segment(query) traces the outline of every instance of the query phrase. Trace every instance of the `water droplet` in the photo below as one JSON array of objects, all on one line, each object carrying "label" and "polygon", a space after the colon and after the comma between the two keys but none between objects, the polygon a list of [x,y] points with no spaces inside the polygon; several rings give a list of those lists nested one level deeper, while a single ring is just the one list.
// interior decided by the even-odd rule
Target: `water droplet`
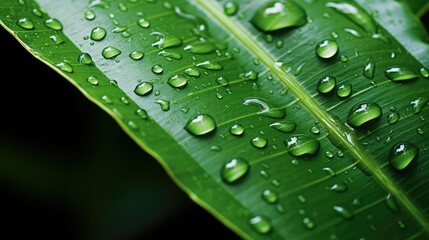
[{"label": "water droplet", "polygon": [[240,78],[242,78],[244,80],[257,80],[258,78],[259,73],[253,70],[251,70],[243,74],[240,74]]},{"label": "water droplet", "polygon": [[345,219],[351,219],[353,217],[353,213],[351,211],[344,207],[340,206],[334,206],[333,209],[338,215]]},{"label": "water droplet", "polygon": [[316,126],[312,126],[310,129],[310,132],[314,134],[319,134],[320,133],[320,129]]},{"label": "water droplet", "polygon": [[79,55],[78,58],[79,63],[85,64],[87,65],[92,64],[93,61],[91,55],[87,53],[83,53]]},{"label": "water droplet", "polygon": [[295,122],[288,120],[287,120],[280,122],[276,122],[269,125],[271,127],[279,131],[284,133],[288,133],[292,132],[296,129],[296,125],[297,126]]},{"label": "water droplet", "polygon": [[293,1],[289,0],[283,1],[272,1],[268,2],[259,8],[252,17],[251,22],[254,26],[263,31],[273,31],[286,28],[303,26],[307,21],[307,16],[305,10],[299,5]]},{"label": "water droplet", "polygon": [[421,110],[426,106],[429,101],[429,99],[425,97],[420,97],[412,101],[411,102],[411,108],[413,113],[416,114],[420,113]]},{"label": "water droplet", "polygon": [[148,28],[150,26],[150,22],[147,20],[143,18],[142,18],[138,20],[138,25],[143,28]]},{"label": "water droplet", "polygon": [[210,41],[198,41],[200,42],[193,43],[186,46],[184,48],[185,51],[189,51],[190,53],[201,54],[206,54],[214,52],[217,48],[216,44],[214,42]]},{"label": "water droplet", "polygon": [[340,61],[344,63],[348,62],[348,57],[344,55],[341,55],[340,57]]},{"label": "water droplet", "polygon": [[265,218],[261,216],[255,216],[250,219],[249,222],[253,229],[260,234],[267,234],[271,232],[272,228],[271,223]]},{"label": "water droplet", "polygon": [[352,107],[348,115],[347,119],[347,123],[351,125],[353,127],[358,127],[372,120],[379,118],[382,114],[382,110],[380,106],[376,103],[369,101],[365,102],[362,102],[357,104]]},{"label": "water droplet", "polygon": [[193,67],[189,68],[188,68],[184,70],[184,73],[188,75],[188,76],[195,77],[199,77],[201,74],[199,70],[195,68],[191,68]]},{"label": "water droplet", "polygon": [[399,212],[399,206],[397,205],[395,197],[390,193],[386,196],[385,201],[386,207],[390,210],[395,213]]},{"label": "water droplet", "polygon": [[109,46],[105,48],[102,51],[102,56],[106,59],[112,59],[121,54],[121,51],[118,49],[112,46]]},{"label": "water droplet", "polygon": [[90,38],[95,41],[99,41],[105,38],[105,37],[107,33],[107,32],[104,28],[100,27],[96,27],[91,31]]},{"label": "water droplet", "polygon": [[55,63],[55,66],[64,72],[71,73],[73,72],[73,68],[72,65],[68,64],[70,63],[64,62],[57,62],[59,63]]},{"label": "water droplet", "polygon": [[99,84],[99,83],[98,79],[94,76],[90,76],[85,80],[92,85],[94,85],[94,86]]},{"label": "water droplet", "polygon": [[212,132],[216,129],[216,125],[215,121],[213,117],[207,114],[199,114],[188,121],[184,128],[190,133],[196,136],[197,136],[205,135]]},{"label": "water droplet", "polygon": [[256,137],[252,139],[251,138],[251,143],[254,147],[258,148],[262,148],[266,147],[266,146],[268,142],[269,141],[265,138],[261,137]]},{"label": "water droplet", "polygon": [[84,15],[85,19],[90,20],[91,20],[95,19],[96,15],[94,11],[92,10],[89,10],[85,11]]},{"label": "water droplet", "polygon": [[165,57],[168,59],[174,59],[178,60],[182,59],[182,55],[178,53],[170,52],[168,52],[164,50],[158,53],[158,55]]},{"label": "water droplet", "polygon": [[32,20],[28,18],[24,17],[22,18],[20,18],[17,23],[20,27],[27,30],[31,30],[34,29],[34,24]]},{"label": "water droplet", "polygon": [[327,39],[320,42],[319,43],[316,48],[316,54],[321,58],[327,59],[333,57],[338,51],[338,45],[336,41],[334,40]]},{"label": "water droplet", "polygon": [[240,124],[234,124],[234,125],[230,127],[229,132],[233,135],[237,136],[241,136],[244,132],[244,127]]},{"label": "water droplet", "polygon": [[222,70],[223,68],[223,66],[216,62],[214,62],[209,60],[207,61],[206,61],[196,64],[197,67],[199,67],[209,70]]},{"label": "water droplet", "polygon": [[390,156],[389,161],[390,165],[397,170],[402,170],[409,166],[412,161],[416,158],[419,152],[419,148],[415,145],[411,143],[405,141],[401,141],[396,144],[392,147]]},{"label": "water droplet", "polygon": [[32,8],[32,12],[35,16],[39,17],[42,17],[43,16],[43,12],[39,9],[38,8],[34,8],[33,10]]},{"label": "water droplet", "polygon": [[325,94],[330,92],[335,88],[336,84],[336,78],[332,76],[328,76],[319,80],[317,87],[317,89],[320,93]]},{"label": "water droplet", "polygon": [[246,160],[239,158],[235,158],[230,160],[225,163],[221,170],[221,177],[223,181],[229,184],[235,183],[236,182],[246,176],[250,169],[250,165],[249,164]]},{"label": "water droplet", "polygon": [[45,23],[45,26],[51,29],[59,31],[63,29],[63,27],[60,21],[54,18],[50,18],[46,20],[45,19],[44,25]]},{"label": "water droplet", "polygon": [[336,175],[336,173],[333,169],[329,167],[324,167],[326,168],[321,169],[326,172],[331,176],[332,176],[332,177]]},{"label": "water droplet", "polygon": [[153,32],[149,35],[152,35],[157,36],[158,40],[154,43],[153,42],[152,46],[162,49],[168,48],[175,47],[182,45],[182,41],[180,38],[173,35],[169,35],[159,32]]},{"label": "water droplet", "polygon": [[254,97],[256,98],[246,98],[243,103],[243,104],[247,106],[252,105],[259,107],[260,111],[256,113],[259,115],[265,116],[273,118],[277,118],[280,119],[285,117],[286,115],[285,109],[279,107],[273,103],[265,99]]},{"label": "water droplet", "polygon": [[298,134],[296,135],[290,136],[290,137],[286,139],[284,143],[285,143],[287,149],[290,154],[297,157],[302,156],[316,154],[319,149],[320,144],[319,143],[316,139],[311,136],[303,134]]},{"label": "water droplet", "polygon": [[[111,98],[106,95],[105,95],[101,97],[101,101],[102,99],[105,103],[109,104],[111,104],[114,102],[110,99]],[[123,116],[118,112],[115,113],[119,114],[120,118],[121,117]],[[115,108],[114,110],[116,110]]]},{"label": "water droplet", "polygon": [[345,98],[349,96],[350,96],[350,95],[352,91],[352,85],[350,84],[343,84],[339,85],[336,92],[337,96],[341,98]]},{"label": "water droplet", "polygon": [[155,103],[159,104],[161,108],[162,111],[168,111],[170,108],[170,102],[166,100],[162,99],[158,99],[160,100],[156,100]]},{"label": "water droplet", "polygon": [[315,224],[309,217],[305,217],[303,220],[303,223],[305,228],[310,230],[315,228]]},{"label": "water droplet", "polygon": [[327,187],[327,190],[330,190],[336,192],[345,192],[348,188],[346,184],[344,183],[336,183],[329,187]]},{"label": "water droplet", "polygon": [[278,196],[276,192],[271,189],[265,189],[262,193],[262,198],[268,203],[276,203],[278,200]]},{"label": "water droplet", "polygon": [[221,76],[216,79],[216,83],[222,86],[225,86],[229,85],[229,80],[226,78],[222,76]]},{"label": "water droplet", "polygon": [[144,56],[145,54],[143,52],[139,51],[132,51],[129,55],[130,58],[134,60],[141,60]]},{"label": "water droplet", "polygon": [[137,109],[135,113],[136,113],[136,115],[140,117],[142,119],[148,119],[149,116],[148,115],[147,111],[143,109]]},{"label": "water droplet", "polygon": [[176,88],[181,88],[186,86],[188,82],[188,80],[186,76],[182,74],[178,74],[171,76],[168,80],[168,84],[173,87]]},{"label": "water droplet", "polygon": [[233,16],[234,15],[238,12],[239,6],[235,1],[227,1],[224,5],[224,13],[229,16]]},{"label": "water droplet", "polygon": [[396,123],[400,118],[400,114],[398,113],[391,113],[389,114],[388,114],[387,118],[387,122],[390,124]]},{"label": "water droplet", "polygon": [[404,67],[396,66],[392,67],[391,67],[385,70],[385,73],[386,77],[393,81],[406,81],[418,78],[420,76],[410,70]]},{"label": "water droplet", "polygon": [[153,73],[157,74],[161,74],[163,71],[164,70],[162,66],[158,64],[156,64],[151,68],[153,69],[151,69]]},{"label": "water droplet", "polygon": [[375,62],[368,59],[368,60],[365,66],[364,67],[363,72],[363,76],[364,76],[369,79],[373,79],[374,78],[375,70]]},{"label": "water droplet", "polygon": [[428,78],[429,76],[429,70],[426,68],[422,67],[419,71],[422,76],[426,78]]},{"label": "water droplet", "polygon": [[298,201],[302,204],[304,204],[308,201],[307,200],[303,195],[298,195],[297,197]]},{"label": "water droplet", "polygon": [[142,82],[135,87],[134,92],[135,93],[140,96],[145,96],[151,93],[153,89],[153,85],[149,82]]}]

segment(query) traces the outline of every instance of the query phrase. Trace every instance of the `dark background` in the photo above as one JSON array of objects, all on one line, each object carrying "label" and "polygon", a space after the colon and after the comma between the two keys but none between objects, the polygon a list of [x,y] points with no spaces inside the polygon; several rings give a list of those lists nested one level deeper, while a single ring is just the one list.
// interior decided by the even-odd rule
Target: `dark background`
[{"label": "dark background", "polygon": [[[122,239],[127,240],[177,238],[203,238],[238,239],[237,236],[203,209],[189,199],[187,195],[176,186],[157,162],[138,147],[118,126],[116,122],[96,105],[89,101],[72,85],[29,53],[6,30],[0,29],[1,60],[0,97],[0,239]],[[429,13],[422,18],[425,23],[429,23]]]}]

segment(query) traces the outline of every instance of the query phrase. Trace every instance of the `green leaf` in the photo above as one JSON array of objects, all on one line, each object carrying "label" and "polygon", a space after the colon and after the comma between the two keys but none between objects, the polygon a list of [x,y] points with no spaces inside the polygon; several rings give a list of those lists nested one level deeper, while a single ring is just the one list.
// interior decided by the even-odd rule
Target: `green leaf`
[{"label": "green leaf", "polygon": [[[107,1],[95,0],[88,2],[42,0],[8,1],[0,2],[0,17],[2,25],[35,56],[68,80],[93,102],[109,113],[138,145],[158,160],[178,186],[194,200],[241,237],[251,239],[368,239],[392,236],[396,239],[427,239],[429,230],[428,163],[428,98],[429,88],[426,31],[407,5],[394,1],[296,1],[299,16],[305,25],[275,24],[284,20],[276,15],[270,19],[261,18],[261,8],[288,6],[277,1],[239,2],[203,0],[165,2],[150,0]],[[271,9],[278,14],[293,15],[293,12]],[[391,9],[396,20],[391,22]],[[271,30],[268,26],[281,26]]]}]

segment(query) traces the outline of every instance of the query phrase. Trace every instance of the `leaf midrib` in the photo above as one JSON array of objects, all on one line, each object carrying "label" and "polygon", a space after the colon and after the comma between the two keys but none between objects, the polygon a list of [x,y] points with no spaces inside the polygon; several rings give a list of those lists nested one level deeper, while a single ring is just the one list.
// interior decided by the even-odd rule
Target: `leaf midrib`
[{"label": "leaf midrib", "polygon": [[348,150],[355,160],[364,164],[366,168],[370,171],[373,177],[405,207],[410,214],[418,223],[422,225],[425,230],[429,232],[429,222],[423,214],[419,211],[417,207],[400,188],[397,188],[395,184],[382,170],[376,163],[375,159],[366,151],[358,139],[354,135],[341,130],[348,127],[342,122],[343,126],[339,126],[330,118],[328,113],[304,90],[296,79],[291,75],[282,70],[276,63],[277,62],[258,42],[253,40],[251,36],[248,32],[243,30],[237,23],[227,16],[213,0],[194,0],[198,6],[202,7],[205,11],[213,17],[241,43],[252,53],[276,76],[289,88],[312,114],[324,125],[333,139],[330,141],[337,141]]}]

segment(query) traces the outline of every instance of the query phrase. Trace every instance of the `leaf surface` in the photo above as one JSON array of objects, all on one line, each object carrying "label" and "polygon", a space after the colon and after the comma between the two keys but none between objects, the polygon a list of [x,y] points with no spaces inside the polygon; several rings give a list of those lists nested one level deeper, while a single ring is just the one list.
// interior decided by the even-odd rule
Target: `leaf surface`
[{"label": "leaf surface", "polygon": [[[35,56],[67,79],[93,102],[108,112],[135,141],[162,164],[175,182],[195,201],[242,237],[248,239],[335,239],[380,238],[388,234],[395,239],[426,239],[429,231],[428,178],[428,125],[429,111],[427,105],[429,93],[427,43],[422,40],[427,34],[410,9],[396,1],[296,1],[305,12],[305,24],[296,26],[276,25],[284,27],[265,33],[252,23],[253,14],[265,6],[273,14],[283,14],[281,2],[257,1],[241,1],[236,6],[228,1],[183,0],[171,2],[134,0],[124,1],[55,1],[51,0],[23,1],[7,1],[0,2],[0,18],[2,25]],[[404,21],[392,22],[385,9],[397,9],[396,18]],[[379,9],[378,17],[374,17],[369,13]],[[359,15],[350,14],[350,9],[357,11]]]}]

